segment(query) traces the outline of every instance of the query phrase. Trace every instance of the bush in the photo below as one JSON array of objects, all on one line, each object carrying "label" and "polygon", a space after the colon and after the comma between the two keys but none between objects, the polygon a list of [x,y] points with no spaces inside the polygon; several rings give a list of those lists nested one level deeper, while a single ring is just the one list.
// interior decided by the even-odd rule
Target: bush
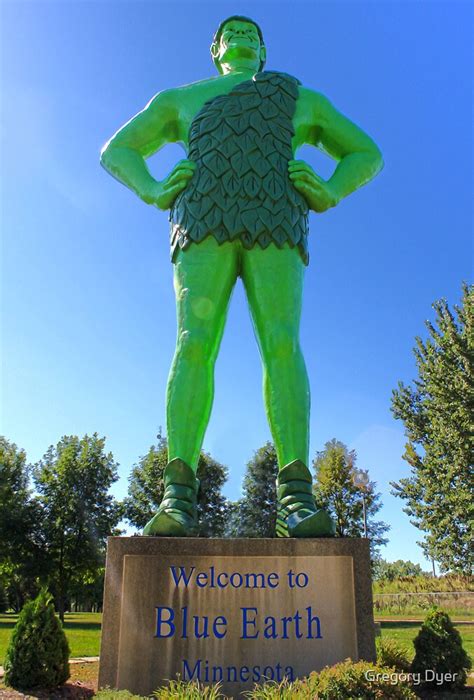
[{"label": "bush", "polygon": [[[260,685],[255,685],[253,690],[245,692],[244,696],[250,700],[403,700],[416,700],[417,696],[406,683],[395,678],[393,669],[364,661],[353,663],[350,659],[325,669],[318,673],[311,673],[309,677],[291,682],[285,679],[280,683],[270,681]],[[204,686],[197,682],[170,681],[169,686],[158,689],[152,696],[160,700],[226,700],[227,696],[221,693],[219,684],[211,686]],[[102,690],[95,697],[99,700],[146,700],[139,696],[131,694],[126,691]]]},{"label": "bush", "polygon": [[417,696],[410,688],[407,683],[397,679],[395,685],[393,681],[393,669],[380,667],[376,664],[363,661],[353,663],[350,659],[346,661],[324,669],[318,673],[311,673],[309,677],[301,680],[297,680],[291,683],[286,680],[279,684],[271,682],[261,686],[256,686],[253,691],[246,693],[246,697],[252,700],[316,700],[382,700],[416,700]]},{"label": "bush", "polygon": [[317,674],[311,674],[310,680],[315,677],[314,691],[318,700],[354,700],[358,699],[369,700],[375,700],[381,698],[385,700],[416,700],[416,696],[406,682],[400,681],[393,683],[391,670],[370,662],[360,661],[356,663],[347,660],[331,667],[327,667]]},{"label": "bush", "polygon": [[393,668],[399,672],[406,672],[410,671],[411,665],[406,653],[404,649],[391,639],[384,639],[379,637],[376,641],[377,661],[378,666]]},{"label": "bush", "polygon": [[292,682],[285,678],[282,682],[270,681],[260,685],[256,685],[253,690],[245,693],[245,697],[254,700],[316,700],[316,697],[307,684],[307,679],[299,680]]},{"label": "bush", "polygon": [[205,686],[196,681],[188,682],[169,680],[169,686],[161,688],[154,692],[153,697],[159,700],[225,700],[225,696],[220,691],[220,684]]},{"label": "bush", "polygon": [[[170,680],[169,686],[160,688],[153,693],[153,697],[159,700],[225,700],[225,696],[219,691],[219,684],[212,686],[203,686],[198,681],[187,682]],[[145,699],[143,696],[135,695],[125,690],[116,690],[107,688],[99,691],[94,697],[100,700],[148,700],[148,695]]]},{"label": "bush", "polygon": [[53,688],[65,682],[69,677],[69,646],[61,624],[55,614],[51,597],[44,589],[36,599],[27,603],[22,610],[12,634],[5,658],[5,684],[20,690],[38,688]]},{"label": "bush", "polygon": [[[436,687],[437,689],[458,688],[465,686],[467,678],[467,672],[471,667],[471,661],[463,648],[460,634],[454,627],[450,618],[446,612],[434,608],[427,616],[417,636],[414,640],[415,656],[412,665],[412,673],[421,673],[422,687],[427,688]],[[440,676],[432,679],[425,679],[425,673],[428,669],[437,674],[452,674],[454,678],[440,683]]]}]

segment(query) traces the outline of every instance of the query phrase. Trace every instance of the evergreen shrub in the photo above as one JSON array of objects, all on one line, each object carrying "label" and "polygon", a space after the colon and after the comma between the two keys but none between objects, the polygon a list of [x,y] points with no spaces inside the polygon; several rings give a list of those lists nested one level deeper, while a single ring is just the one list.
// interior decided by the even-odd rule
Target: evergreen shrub
[{"label": "evergreen shrub", "polygon": [[[471,667],[471,662],[462,645],[462,640],[460,634],[454,627],[449,615],[445,612],[434,607],[428,614],[423,623],[417,636],[413,641],[416,653],[412,665],[412,672],[421,674],[421,687],[428,688],[445,689],[450,688],[454,689],[463,687],[466,683],[467,673]],[[454,677],[450,680],[446,679],[441,683],[441,674],[450,674]],[[439,675],[431,679],[431,674],[426,674],[427,670]]]},{"label": "evergreen shrub", "polygon": [[4,680],[5,684],[19,690],[39,688],[50,689],[62,684],[69,678],[69,646],[61,623],[55,613],[51,597],[46,590],[42,590],[37,598],[24,605],[12,634],[6,654],[4,665],[5,673]]}]

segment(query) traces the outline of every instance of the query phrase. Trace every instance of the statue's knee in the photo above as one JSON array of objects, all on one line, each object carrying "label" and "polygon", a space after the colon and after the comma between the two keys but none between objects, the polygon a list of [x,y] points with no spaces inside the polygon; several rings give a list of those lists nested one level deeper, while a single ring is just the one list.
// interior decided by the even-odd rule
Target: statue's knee
[{"label": "statue's knee", "polygon": [[267,339],[265,344],[267,357],[270,359],[286,360],[291,361],[299,354],[300,350],[298,337],[292,331],[292,329],[285,327],[281,327],[274,329]]},{"label": "statue's knee", "polygon": [[177,355],[183,360],[207,362],[210,358],[211,338],[208,332],[199,329],[181,331],[178,338],[177,347]]}]

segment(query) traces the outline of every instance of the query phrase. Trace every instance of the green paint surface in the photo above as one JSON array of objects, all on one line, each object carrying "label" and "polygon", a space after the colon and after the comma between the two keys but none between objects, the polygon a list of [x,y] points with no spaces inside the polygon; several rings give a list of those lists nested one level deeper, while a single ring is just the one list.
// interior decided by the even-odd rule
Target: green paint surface
[{"label": "green paint surface", "polygon": [[[230,297],[238,276],[242,277],[262,358],[265,407],[281,469],[295,461],[308,465],[310,391],[305,365],[299,342],[304,266],[307,262],[308,210],[322,213],[375,176],[382,167],[381,153],[370,137],[334,107],[322,94],[307,88],[285,73],[262,71],[267,56],[261,29],[248,17],[230,17],[221,24],[211,46],[211,55],[220,75],[157,94],[146,107],[115,134],[103,149],[101,163],[111,174],[135,192],[144,202],[170,212],[172,253],[179,334],[167,389],[167,424],[170,460],[178,458],[195,470],[211,411],[214,392],[214,366],[224,329]],[[169,143],[181,143],[187,154],[163,181],[155,181],[147,168],[146,159]],[[294,159],[297,149],[305,143],[320,148],[338,162],[332,176],[324,181],[306,162]],[[308,504],[305,494],[295,492],[292,510],[306,512]],[[302,527],[308,537],[321,532]],[[186,506],[173,501],[173,509]]]}]

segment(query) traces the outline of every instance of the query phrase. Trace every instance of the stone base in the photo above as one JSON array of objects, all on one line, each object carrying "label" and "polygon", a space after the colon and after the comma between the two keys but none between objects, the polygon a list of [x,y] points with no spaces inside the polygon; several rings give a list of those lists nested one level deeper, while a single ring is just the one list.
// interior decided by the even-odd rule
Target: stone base
[{"label": "stone base", "polygon": [[267,678],[280,681],[283,677],[298,678],[348,658],[375,661],[375,651],[369,547],[366,539],[219,539],[137,537],[111,537],[108,542],[99,680],[99,687],[107,686],[147,695],[170,679],[199,680],[205,683],[220,680],[224,694],[235,697]]}]

